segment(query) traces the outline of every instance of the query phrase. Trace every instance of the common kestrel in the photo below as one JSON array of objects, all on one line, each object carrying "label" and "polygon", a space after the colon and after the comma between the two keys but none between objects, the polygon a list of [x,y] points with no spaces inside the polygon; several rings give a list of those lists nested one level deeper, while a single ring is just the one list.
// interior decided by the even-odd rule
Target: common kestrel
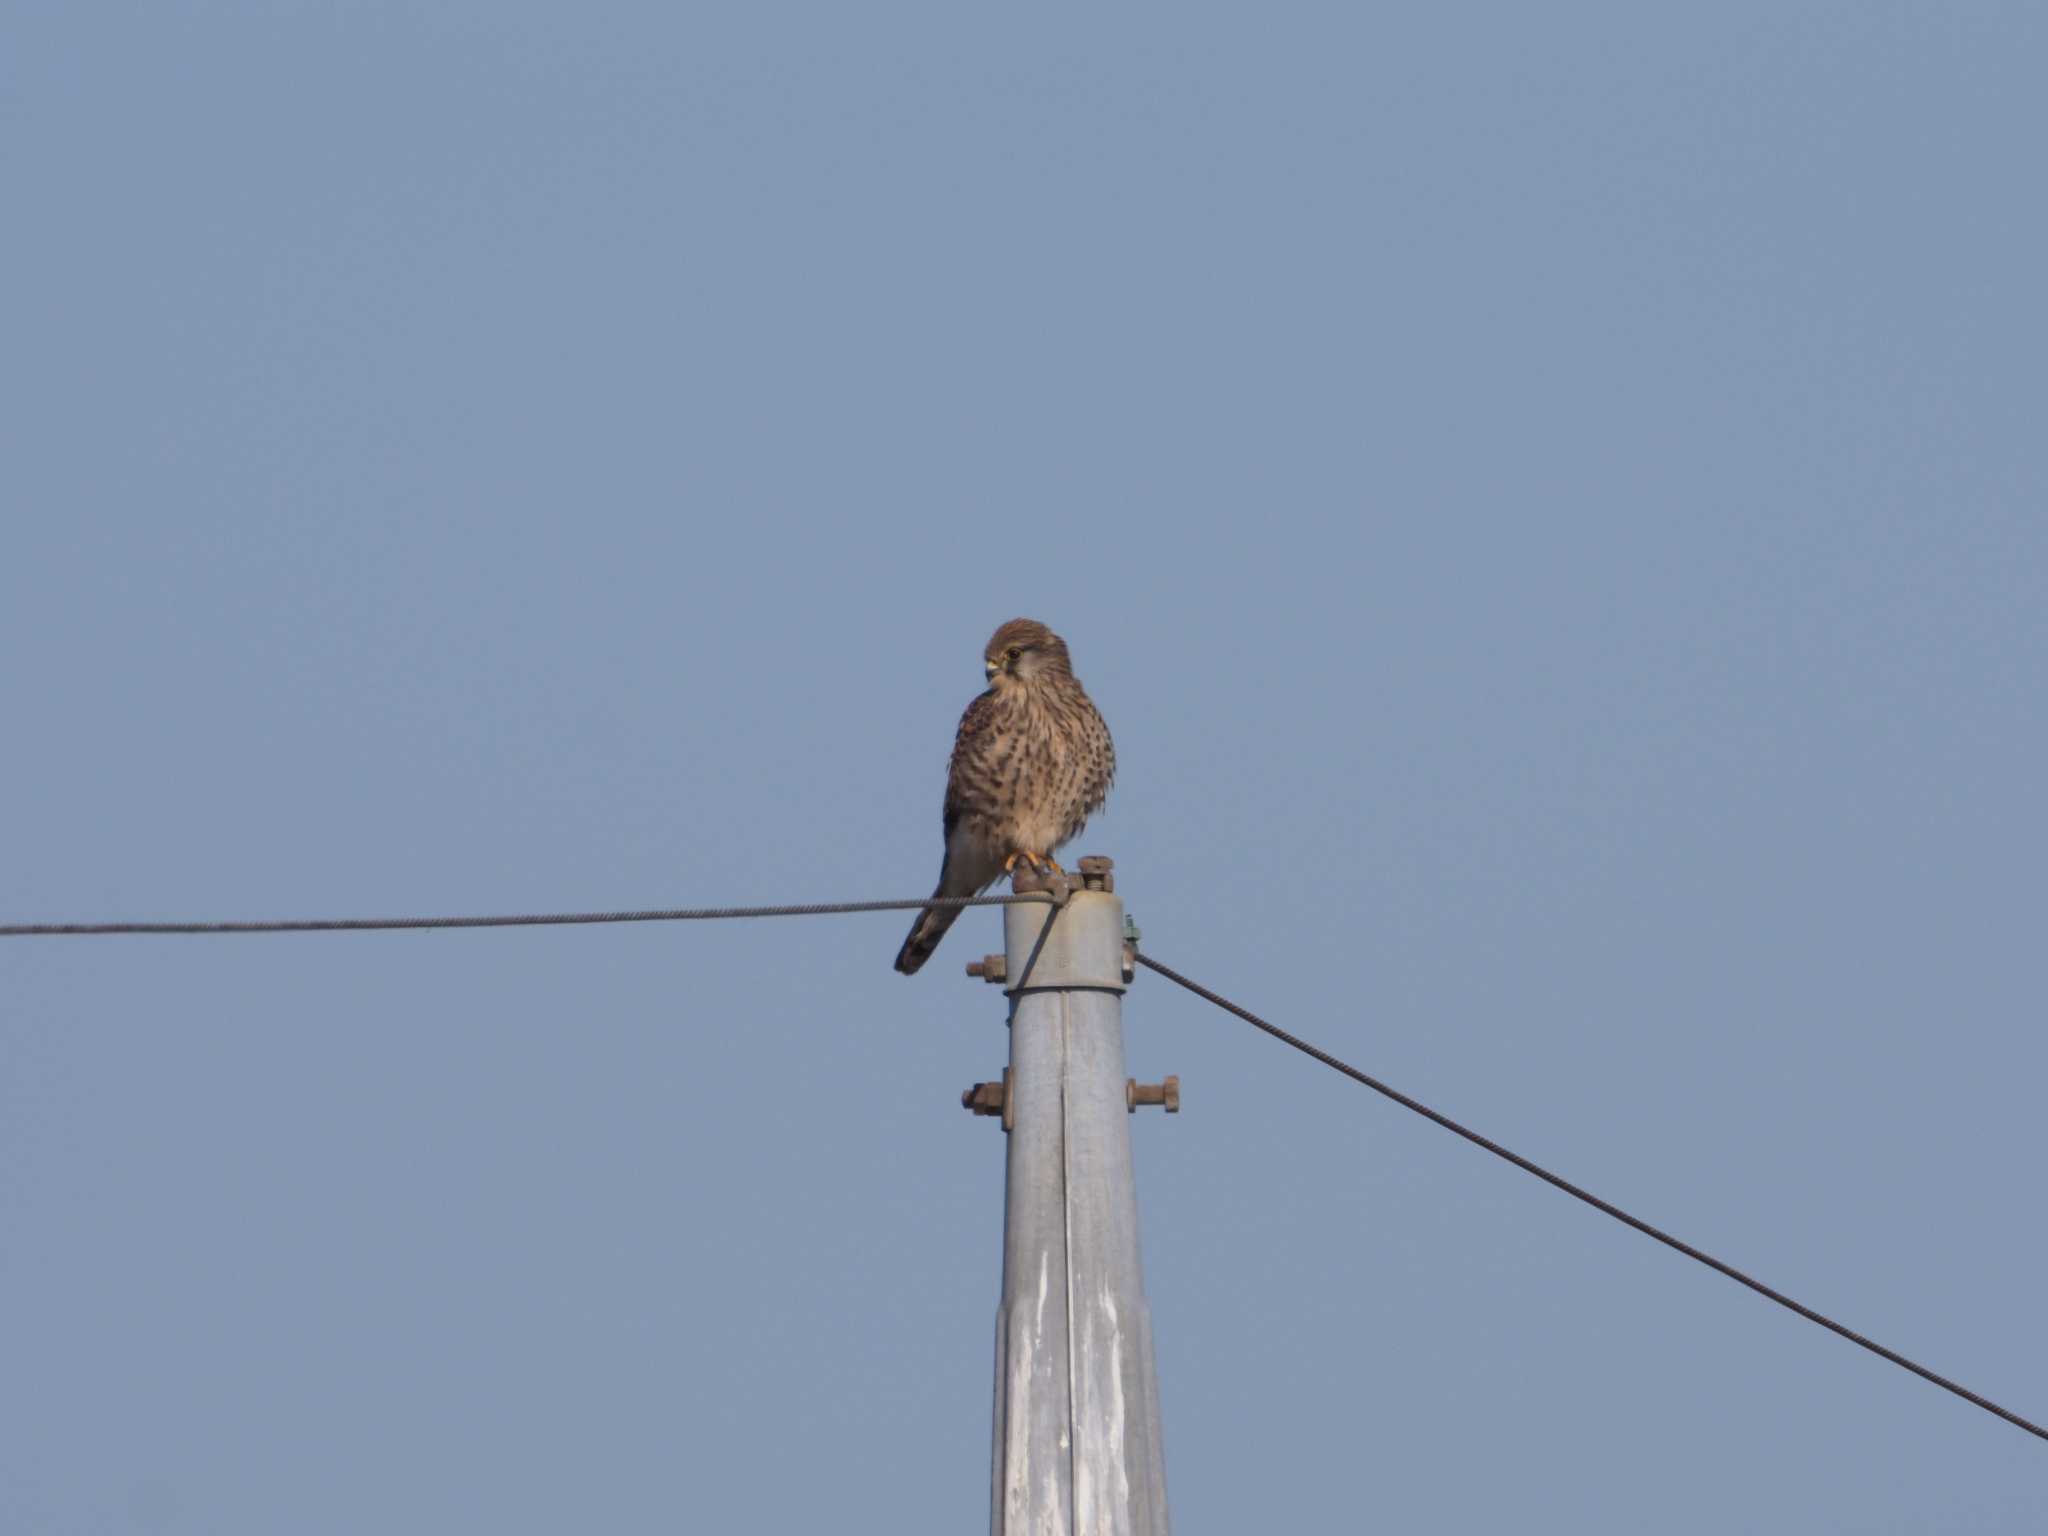
[{"label": "common kestrel", "polygon": [[[1090,814],[1103,805],[1114,774],[1114,749],[1107,726],[1073,672],[1066,644],[1045,625],[1019,618],[1000,626],[985,648],[984,663],[989,687],[969,704],[960,721],[950,763],[943,817],[944,856],[934,897],[976,896],[1022,859],[1034,868],[1052,864],[1051,853],[1080,832]],[[962,909],[952,906],[923,908],[895,960],[896,969],[908,975],[922,967]]]}]

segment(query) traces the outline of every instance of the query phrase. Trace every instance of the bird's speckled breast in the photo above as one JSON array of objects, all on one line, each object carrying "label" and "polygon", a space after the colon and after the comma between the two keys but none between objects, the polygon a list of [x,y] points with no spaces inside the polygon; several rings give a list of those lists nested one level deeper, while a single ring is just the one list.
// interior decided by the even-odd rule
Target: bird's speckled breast
[{"label": "bird's speckled breast", "polygon": [[1090,813],[1102,805],[1114,773],[1114,752],[1106,725],[1079,683],[1067,678],[1060,685],[998,690],[979,701],[973,730],[962,735],[962,753],[953,773],[953,806],[972,831],[1005,856],[1020,849],[1047,855],[1080,832]]}]

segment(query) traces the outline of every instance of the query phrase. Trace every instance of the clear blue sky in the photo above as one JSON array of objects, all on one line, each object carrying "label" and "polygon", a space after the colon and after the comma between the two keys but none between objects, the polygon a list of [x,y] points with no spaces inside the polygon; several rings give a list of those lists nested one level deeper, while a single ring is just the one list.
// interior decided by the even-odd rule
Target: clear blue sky
[{"label": "clear blue sky", "polygon": [[[1025,613],[1061,629],[1118,738],[1120,789],[1074,852],[1108,852],[1154,953],[1595,1189],[2032,1417],[2048,1414],[2042,1140],[2048,341],[2048,11],[2020,3],[1102,7],[9,3],[1,62],[2,916],[10,920],[435,913],[902,896],[930,888],[945,751],[995,623]],[[984,1517],[1003,1138],[956,1100],[1004,1059],[1001,998],[958,974],[999,925],[972,913],[914,981],[889,970],[903,918],[382,936],[16,942],[0,948],[0,1530],[33,1534],[978,1528]],[[2048,1527],[2048,1447],[1781,1312],[1149,978],[1126,1005],[1133,1070],[1183,1075],[1187,1111],[1134,1124],[1178,1530],[2037,1532]]]}]

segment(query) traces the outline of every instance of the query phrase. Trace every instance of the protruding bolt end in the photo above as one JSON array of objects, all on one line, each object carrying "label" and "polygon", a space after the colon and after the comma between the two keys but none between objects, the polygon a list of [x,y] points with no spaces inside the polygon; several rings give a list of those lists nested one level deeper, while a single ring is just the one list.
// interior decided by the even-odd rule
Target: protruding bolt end
[{"label": "protruding bolt end", "polygon": [[1140,1084],[1134,1079],[1127,1079],[1126,1092],[1127,1111],[1134,1113],[1136,1108],[1144,1105],[1161,1106],[1169,1113],[1178,1113],[1180,1109],[1180,1081],[1177,1075],[1169,1075],[1160,1084]]},{"label": "protruding bolt end", "polygon": [[984,1082],[975,1084],[963,1093],[961,1103],[970,1113],[980,1116],[997,1116],[1003,1114],[1006,1096],[1003,1083],[998,1082]]},{"label": "protruding bolt end", "polygon": [[1006,955],[999,953],[986,955],[980,960],[967,962],[966,975],[994,984],[1006,981]]},{"label": "protruding bolt end", "polygon": [[1001,1081],[977,1083],[963,1093],[961,1103],[969,1112],[978,1116],[1001,1117],[1004,1132],[1012,1131],[1014,1124],[1014,1106],[1009,1090],[1011,1072],[1006,1067]]},{"label": "protruding bolt end", "polygon": [[1077,861],[1083,887],[1088,890],[1109,893],[1114,892],[1113,860],[1105,856],[1084,856]]}]

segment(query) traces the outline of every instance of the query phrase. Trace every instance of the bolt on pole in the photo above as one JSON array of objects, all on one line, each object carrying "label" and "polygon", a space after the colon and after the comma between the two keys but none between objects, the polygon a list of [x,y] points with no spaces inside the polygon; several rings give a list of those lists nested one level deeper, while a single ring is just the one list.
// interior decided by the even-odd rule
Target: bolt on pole
[{"label": "bolt on pole", "polygon": [[992,1463],[992,1536],[1059,1531],[1077,1536],[1165,1536],[1168,1526],[1157,1380],[1149,1309],[1143,1289],[1128,1121],[1140,1103],[1178,1110],[1180,1085],[1138,1085],[1125,1075],[1120,1002],[1128,979],[1123,906],[1114,893],[1109,859],[1081,859],[1079,885],[1060,903],[1058,885],[1020,876],[1018,890],[1053,889],[1057,903],[1005,906],[1005,953],[969,967],[972,973],[1004,984],[1010,1000],[1010,1066],[1002,1082],[976,1085],[962,1099],[976,1113],[1001,1116],[1009,1135],[1002,1295],[997,1318]]}]

